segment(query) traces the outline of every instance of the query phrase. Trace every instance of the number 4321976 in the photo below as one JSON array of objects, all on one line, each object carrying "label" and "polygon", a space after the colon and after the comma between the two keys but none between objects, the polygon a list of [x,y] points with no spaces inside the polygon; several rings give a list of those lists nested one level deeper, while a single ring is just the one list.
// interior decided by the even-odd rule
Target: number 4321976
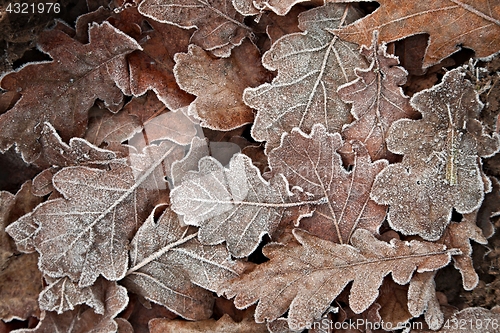
[{"label": "number 4321976", "polygon": [[61,9],[60,4],[58,3],[46,2],[48,3],[24,3],[10,3],[7,5],[6,12],[16,14],[32,14],[39,13],[37,14],[59,13]]}]

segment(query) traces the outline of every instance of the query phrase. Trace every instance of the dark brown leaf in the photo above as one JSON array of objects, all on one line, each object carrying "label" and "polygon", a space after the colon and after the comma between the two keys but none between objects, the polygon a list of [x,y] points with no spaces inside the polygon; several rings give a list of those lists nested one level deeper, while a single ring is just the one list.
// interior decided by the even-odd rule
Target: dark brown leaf
[{"label": "dark brown leaf", "polygon": [[125,55],[141,47],[134,40],[105,22],[101,25],[93,24],[89,31],[90,43],[83,45],[77,42],[59,30],[52,30],[40,35],[39,47],[55,60],[49,62],[30,64],[19,71],[4,76],[0,82],[0,87],[10,91],[21,91],[22,97],[13,108],[0,116],[0,150],[5,151],[15,143],[26,162],[33,162],[39,157],[41,148],[38,141],[45,121],[49,121],[66,141],[73,137],[83,135],[87,122],[87,112],[97,99],[103,100],[107,106],[118,106],[122,100],[122,94],[115,82],[120,86],[127,72]]}]

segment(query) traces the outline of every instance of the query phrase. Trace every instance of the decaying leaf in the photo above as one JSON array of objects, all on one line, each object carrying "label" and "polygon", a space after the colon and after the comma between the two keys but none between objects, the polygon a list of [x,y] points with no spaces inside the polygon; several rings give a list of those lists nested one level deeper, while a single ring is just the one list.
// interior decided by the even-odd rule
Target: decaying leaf
[{"label": "decaying leaf", "polygon": [[197,233],[188,234],[188,227],[181,227],[177,216],[168,206],[156,223],[154,219],[154,210],[138,231],[131,244],[130,259],[130,266],[123,283],[130,290],[166,307],[171,311],[191,320],[200,320],[209,318],[212,312],[213,296],[209,291],[218,292],[227,281],[238,276],[247,267],[243,263],[231,260],[229,254],[223,245],[213,246],[204,246],[196,239]]},{"label": "decaying leaf", "polygon": [[353,104],[351,112],[356,120],[352,123],[343,127],[342,134],[346,141],[359,140],[365,144],[372,160],[384,158],[394,162],[395,156],[386,148],[386,138],[391,124],[395,121],[402,118],[414,118],[417,114],[410,105],[409,100],[400,87],[406,82],[407,71],[398,65],[398,60],[395,56],[387,54],[386,44],[378,45],[377,34],[375,34],[370,48],[363,46],[360,51],[371,63],[367,69],[355,68],[357,79],[342,86],[338,90],[338,94],[344,102]]},{"label": "decaying leaf", "polygon": [[178,320],[171,320],[160,318],[153,319],[150,323],[150,333],[196,333],[213,332],[236,333],[267,333],[268,331],[266,325],[255,323],[252,318],[246,318],[239,322],[235,322],[229,315],[224,314],[219,320],[211,319],[195,322],[190,322]]},{"label": "decaying leaf", "polygon": [[180,185],[171,191],[172,209],[177,213],[183,215],[185,224],[200,226],[198,237],[203,244],[214,245],[226,241],[229,250],[234,257],[245,257],[254,251],[265,234],[272,234],[279,223],[290,211],[296,207],[319,204],[325,202],[322,197],[317,200],[301,201],[289,191],[287,180],[279,176],[275,177],[269,182],[265,181],[261,176],[259,171],[247,156],[242,154],[237,154],[232,158],[228,169],[223,167],[218,161],[211,157],[202,158],[199,162],[199,172],[191,172],[186,175]]},{"label": "decaying leaf", "polygon": [[[462,47],[473,49],[476,57],[486,57],[500,51],[500,43],[497,37],[500,33],[500,2],[488,0],[465,1],[455,0],[433,0],[419,1],[403,5],[399,1],[387,0],[377,0],[380,4],[380,8],[368,16],[346,27],[334,31],[341,39],[363,45],[370,45],[373,30],[380,30],[380,41],[390,42],[402,39],[408,36],[426,33],[430,35],[429,42],[424,58],[423,67],[426,68],[438,63],[443,59],[456,52]],[[328,0],[332,2],[343,3],[348,2],[357,2],[361,0]]]},{"label": "decaying leaf", "polygon": [[482,105],[471,83],[465,79],[462,67],[446,73],[441,84],[416,94],[411,99],[411,105],[422,113],[422,119],[416,120],[401,119],[392,124],[387,141],[388,149],[397,154],[404,154],[402,163],[389,165],[376,178],[371,195],[374,200],[381,204],[390,205],[388,219],[390,225],[393,229],[408,235],[417,234],[428,240],[438,240],[449,223],[453,207],[460,213],[469,213],[479,207],[489,186],[483,179],[478,157],[492,156],[499,148],[499,137],[495,133],[492,137],[484,133],[481,123],[476,119]]},{"label": "decaying leaf", "polygon": [[336,91],[339,86],[355,79],[353,70],[365,62],[355,45],[342,41],[324,29],[329,28],[336,28],[351,22],[359,17],[358,12],[348,5],[328,4],[324,6],[312,9],[299,15],[299,28],[305,32],[282,36],[264,55],[262,61],[264,67],[270,70],[277,70],[278,74],[271,83],[266,83],[258,87],[245,89],[243,99],[247,105],[258,110],[251,135],[258,141],[267,141],[266,149],[269,150],[279,145],[282,132],[290,132],[292,128],[297,127],[308,134],[315,123],[321,123],[331,132],[340,131],[343,124],[350,122],[349,107],[339,99]]},{"label": "decaying leaf", "polygon": [[378,298],[378,290],[385,276],[391,274],[394,281],[400,284],[405,284],[409,282],[414,271],[420,272],[436,270],[448,264],[452,254],[458,254],[457,250],[447,250],[443,245],[417,241],[405,242],[394,239],[389,243],[377,240],[370,232],[362,229],[356,230],[351,239],[351,245],[333,243],[313,236],[302,230],[294,229],[293,234],[301,245],[294,246],[277,244],[271,244],[264,247],[263,254],[271,260],[260,265],[256,269],[236,280],[224,292],[230,298],[236,296],[235,305],[239,308],[244,308],[259,301],[255,315],[256,322],[273,321],[288,310],[288,321],[305,325],[320,317],[329,307],[331,303],[349,283],[353,281],[349,298],[349,306],[356,314],[364,311]]},{"label": "decaying leaf", "polygon": [[243,16],[235,10],[230,0],[144,0],[139,6],[139,12],[144,15],[162,23],[172,24],[185,29],[196,28],[197,30],[191,37],[190,41],[219,57],[227,57],[231,54],[231,50],[242,43],[243,39],[251,34],[251,29],[243,23]]},{"label": "decaying leaf", "polygon": [[253,111],[242,100],[243,91],[246,87],[259,85],[267,79],[267,72],[260,63],[260,56],[259,51],[249,40],[234,49],[230,57],[223,59],[214,59],[206,51],[195,45],[190,45],[187,54],[177,53],[174,59],[176,63],[174,73],[180,88],[198,97],[189,105],[189,113],[202,121],[201,126],[217,130],[231,130],[253,121]]},{"label": "decaying leaf", "polygon": [[53,179],[54,186],[65,197],[41,203],[33,212],[22,217],[7,228],[7,232],[19,243],[29,238],[40,255],[39,268],[49,276],[56,278],[67,276],[73,281],[78,281],[80,287],[91,286],[100,274],[109,280],[119,280],[124,277],[128,265],[127,246],[134,233],[146,218],[150,210],[160,198],[159,193],[166,186],[158,181],[158,168],[178,146],[165,142],[159,146],[149,148],[141,158],[142,162],[133,164],[134,168],[124,167],[108,170],[101,170],[84,167],[68,167],[58,172]]},{"label": "decaying leaf", "polygon": [[307,135],[297,128],[293,129],[291,133],[284,135],[280,146],[269,153],[269,162],[273,174],[283,174],[292,187],[297,186],[315,198],[327,197],[326,204],[317,206],[312,216],[304,218],[300,221],[300,226],[318,237],[346,245],[356,229],[361,228],[366,229],[374,234],[378,234],[378,230],[386,215],[386,207],[378,204],[370,199],[370,193],[375,176],[388,164],[384,159],[372,163],[365,147],[359,141],[353,143],[354,153],[354,168],[350,171],[344,170],[341,157],[336,151],[342,147],[343,142],[339,134],[333,134],[327,133],[324,125],[318,124],[312,128],[311,134]]},{"label": "decaying leaf", "polygon": [[108,333],[113,333],[117,332],[118,326],[114,319],[126,306],[128,302],[127,290],[123,287],[118,285],[114,282],[102,280],[107,286],[103,289],[104,314],[97,314],[91,309],[82,305],[71,311],[67,311],[61,314],[53,312],[45,311],[42,315],[41,321],[34,329],[25,329],[17,330],[16,333],[42,333],[61,332],[82,333],[93,332]]},{"label": "decaying leaf", "polygon": [[45,121],[50,122],[65,141],[84,134],[87,121],[87,111],[97,99],[102,99],[108,106],[119,105],[122,100],[122,93],[115,83],[128,72],[124,55],[141,48],[134,40],[106,22],[100,25],[95,24],[89,29],[90,43],[83,45],[77,42],[59,30],[50,30],[39,37],[39,47],[53,58],[51,62],[30,64],[18,71],[4,76],[0,82],[0,87],[7,90],[21,90],[22,96],[13,108],[0,116],[0,150],[3,152],[15,144],[26,162],[34,162],[40,155],[39,139]]}]

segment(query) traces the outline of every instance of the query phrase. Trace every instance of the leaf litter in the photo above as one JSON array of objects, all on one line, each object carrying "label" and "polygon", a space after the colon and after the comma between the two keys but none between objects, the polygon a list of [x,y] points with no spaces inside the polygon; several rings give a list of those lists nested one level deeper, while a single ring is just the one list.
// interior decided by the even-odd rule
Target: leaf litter
[{"label": "leaf litter", "polygon": [[[64,331],[137,332],[166,329],[295,332],[319,323],[341,324],[365,321],[355,332],[371,332],[369,324],[391,323],[393,333],[398,325],[424,324],[414,331],[453,332],[449,322],[464,319],[497,320],[498,308],[489,310],[443,288],[443,281],[481,294],[494,273],[498,219],[498,183],[494,160],[499,149],[495,57],[500,45],[493,37],[498,27],[498,6],[486,0],[467,5],[459,1],[405,4],[384,0],[377,9],[364,1],[309,1],[251,1],[151,0],[128,2],[117,0],[102,6],[88,3],[93,12],[82,8],[74,29],[61,21],[38,37],[38,48],[53,60],[30,62],[0,78],[0,144],[2,163],[19,154],[38,176],[23,175],[22,181],[6,179],[8,185],[27,181],[17,195],[1,191],[0,211],[2,248],[0,290],[11,290],[0,302],[1,326],[10,330],[14,318],[25,320],[18,332]],[[432,11],[441,13],[445,26],[424,24]],[[11,281],[12,271],[23,271],[24,282]],[[473,59],[459,47],[472,48],[482,62]],[[484,258],[479,258],[483,245],[494,249]],[[448,275],[448,263],[453,263],[459,273]],[[419,38],[415,51],[406,37]],[[404,48],[402,66],[394,55]],[[404,29],[390,28],[402,22]],[[481,163],[488,156],[487,169]]]}]

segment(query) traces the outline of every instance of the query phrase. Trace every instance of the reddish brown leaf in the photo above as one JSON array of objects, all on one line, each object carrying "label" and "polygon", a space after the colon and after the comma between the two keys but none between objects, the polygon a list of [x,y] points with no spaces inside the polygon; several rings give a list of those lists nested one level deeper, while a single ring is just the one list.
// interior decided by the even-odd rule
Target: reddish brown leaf
[{"label": "reddish brown leaf", "polygon": [[[457,0],[435,0],[417,1],[401,5],[400,1],[386,0],[377,0],[381,6],[373,13],[347,27],[333,31],[342,39],[362,45],[370,45],[372,32],[376,30],[380,31],[380,41],[390,42],[402,39],[408,36],[426,33],[430,35],[429,43],[424,58],[423,67],[426,68],[438,63],[446,57],[458,51],[462,47],[474,49],[476,57],[486,57],[500,50],[500,42],[497,37],[500,33],[500,2],[488,0],[463,1]],[[331,0],[331,2],[358,2],[361,0]]]},{"label": "reddish brown leaf", "polygon": [[484,133],[481,123],[475,119],[482,107],[477,94],[470,82],[464,78],[463,68],[458,68],[447,73],[443,78],[443,83],[414,95],[411,100],[412,105],[422,113],[422,119],[418,120],[401,119],[392,124],[387,141],[388,149],[394,153],[405,155],[401,163],[389,165],[376,177],[371,196],[375,201],[381,204],[390,205],[388,217],[389,224],[392,228],[405,234],[417,234],[428,240],[437,240],[442,234],[450,220],[453,207],[460,213],[468,213],[478,208],[483,200],[485,191],[489,191],[488,179],[483,180],[483,175],[478,162],[478,157],[493,155],[499,148],[499,135],[490,136]]},{"label": "reddish brown leaf", "polygon": [[225,59],[215,59],[198,46],[190,45],[188,54],[180,53],[176,54],[174,59],[176,63],[174,70],[175,76],[180,87],[186,91],[197,96],[195,100],[189,107],[189,113],[201,120],[201,126],[217,130],[231,130],[253,121],[253,111],[242,100],[243,91],[246,87],[259,85],[267,79],[267,72],[260,63],[260,55],[258,49],[249,41],[234,49],[230,57]]},{"label": "reddish brown leaf", "polygon": [[387,53],[385,44],[378,46],[377,35],[375,34],[370,48],[362,47],[360,53],[366,57],[371,63],[369,68],[364,69],[356,68],[357,79],[342,86],[338,89],[338,93],[344,102],[353,104],[351,112],[356,120],[342,129],[342,134],[346,141],[359,140],[365,144],[372,160],[384,158],[395,162],[395,156],[387,149],[386,140],[390,125],[395,121],[402,118],[415,118],[418,114],[410,105],[409,100],[400,87],[405,83],[407,74],[406,70],[398,66],[397,58]]},{"label": "reddish brown leaf", "polygon": [[359,17],[359,13],[350,6],[328,4],[324,6],[312,9],[299,15],[299,27],[303,32],[282,36],[264,55],[262,61],[265,68],[279,72],[271,83],[266,83],[258,87],[245,89],[243,97],[244,102],[251,107],[257,109],[257,114],[252,131],[252,137],[258,141],[267,141],[266,152],[278,146],[283,132],[289,132],[296,126],[306,133],[310,132],[314,124],[321,123],[331,132],[340,131],[343,124],[350,122],[349,107],[341,101],[336,91],[339,86],[354,79],[353,69],[360,66],[364,61],[354,44],[341,41],[335,36],[325,31],[326,28],[336,28],[353,21]]},{"label": "reddish brown leaf", "polygon": [[362,229],[357,229],[351,239],[352,246],[330,242],[313,236],[302,230],[296,229],[292,232],[302,246],[271,244],[264,247],[263,252],[270,260],[260,265],[253,271],[233,281],[224,293],[230,298],[236,296],[235,305],[239,308],[244,308],[258,301],[255,316],[256,322],[273,321],[288,310],[288,322],[293,324],[295,329],[301,329],[318,318],[329,308],[330,304],[351,281],[353,282],[350,292],[349,301],[350,308],[356,313],[364,312],[376,299],[379,294],[378,290],[385,276],[391,274],[394,281],[400,284],[405,284],[409,282],[414,271],[420,272],[436,270],[448,264],[451,254],[457,254],[456,250],[446,250],[443,245],[416,241],[406,242],[393,239],[390,243],[377,240],[370,232]]},{"label": "reddish brown leaf", "polygon": [[306,135],[300,130],[296,128],[289,134],[284,135],[280,146],[269,153],[269,162],[273,175],[283,174],[292,186],[300,187],[304,192],[316,198],[327,197],[327,203],[317,207],[312,216],[301,220],[299,225],[318,237],[343,244],[347,244],[355,230],[359,228],[367,229],[374,234],[378,234],[378,230],[386,215],[386,207],[376,204],[370,197],[370,193],[375,176],[388,164],[384,159],[372,163],[364,146],[359,142],[354,142],[354,168],[349,172],[343,168],[341,158],[337,151],[342,145],[342,140],[338,133],[334,134],[327,133],[322,125],[318,124],[313,127],[310,135]]},{"label": "reddish brown leaf", "polygon": [[243,23],[243,16],[236,11],[230,0],[144,0],[139,6],[139,12],[144,15],[162,23],[172,24],[185,29],[194,28],[198,30],[191,36],[191,41],[197,45],[219,57],[228,57],[234,47],[240,45],[245,37],[251,35],[251,29]]},{"label": "reddish brown leaf", "polygon": [[82,45],[60,31],[54,30],[42,34],[39,39],[39,47],[53,58],[52,62],[30,64],[17,72],[6,75],[0,82],[1,88],[12,91],[20,89],[22,97],[13,108],[0,116],[0,150],[5,151],[15,143],[27,162],[34,162],[40,156],[40,145],[38,141],[45,121],[49,121],[66,141],[73,137],[83,135],[87,122],[87,112],[96,99],[101,99],[109,106],[121,104],[123,94],[114,83],[122,81],[127,72],[125,55],[141,47],[135,41],[106,22],[101,25],[93,24],[89,31],[90,43]]}]

